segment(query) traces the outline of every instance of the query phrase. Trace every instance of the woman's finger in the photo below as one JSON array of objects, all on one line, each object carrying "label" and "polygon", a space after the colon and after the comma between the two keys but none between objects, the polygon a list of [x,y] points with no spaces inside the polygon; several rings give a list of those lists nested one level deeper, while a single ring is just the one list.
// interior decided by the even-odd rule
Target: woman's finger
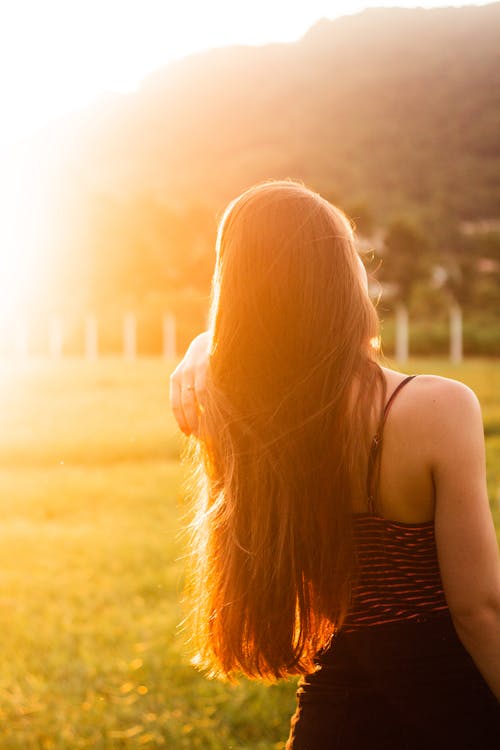
[{"label": "woman's finger", "polygon": [[198,409],[194,384],[184,382],[181,386],[181,402],[183,414],[188,426],[189,433],[196,433],[198,426]]},{"label": "woman's finger", "polygon": [[189,422],[185,415],[182,400],[182,393],[181,384],[175,371],[170,378],[170,390],[169,392],[171,409],[178,424],[181,430],[188,436],[191,432]]},{"label": "woman's finger", "polygon": [[203,408],[206,390],[206,365],[201,368],[197,368],[195,372],[194,379],[194,391],[196,398],[198,409],[202,409]]}]

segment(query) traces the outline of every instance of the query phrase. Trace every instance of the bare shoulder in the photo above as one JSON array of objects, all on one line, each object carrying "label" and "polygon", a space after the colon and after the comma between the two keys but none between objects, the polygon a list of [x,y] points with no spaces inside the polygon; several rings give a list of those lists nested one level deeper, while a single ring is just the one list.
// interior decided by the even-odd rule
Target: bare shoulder
[{"label": "bare shoulder", "polygon": [[465,472],[474,456],[482,457],[484,450],[484,432],[480,402],[475,391],[461,381],[436,375],[420,375],[412,381],[414,385],[414,411],[420,440],[424,446],[429,465],[434,472],[441,466],[448,465],[457,473],[461,473],[457,463],[461,461]]},{"label": "bare shoulder", "polygon": [[448,430],[454,426],[461,429],[471,421],[476,422],[481,419],[481,406],[478,398],[474,390],[461,381],[440,376],[438,375],[420,375],[413,380],[416,406],[425,415],[427,424],[441,433],[443,429]]},{"label": "bare shoulder", "polygon": [[[475,392],[463,382],[454,379],[432,374],[419,374],[404,387],[398,397],[399,421],[399,437],[405,436],[412,444],[412,450],[420,455],[429,468],[435,467],[437,462],[451,458],[470,449],[474,443],[480,451],[480,444],[484,439],[480,401]],[[384,368],[390,392],[405,378],[403,374]]]},{"label": "bare shoulder", "polygon": [[474,390],[461,381],[445,377],[429,374],[422,374],[413,380],[415,396],[419,395],[419,407],[428,409],[432,415],[446,416],[449,412],[452,415],[463,410],[474,412],[480,412],[480,402]]},{"label": "bare shoulder", "polygon": [[[454,379],[432,374],[418,374],[402,392],[406,392],[406,408],[413,411],[422,417],[426,416],[432,421],[463,413],[463,409],[472,413],[480,413],[480,405],[479,400],[474,390],[462,382]],[[391,390],[407,376],[387,368],[383,368]]]}]

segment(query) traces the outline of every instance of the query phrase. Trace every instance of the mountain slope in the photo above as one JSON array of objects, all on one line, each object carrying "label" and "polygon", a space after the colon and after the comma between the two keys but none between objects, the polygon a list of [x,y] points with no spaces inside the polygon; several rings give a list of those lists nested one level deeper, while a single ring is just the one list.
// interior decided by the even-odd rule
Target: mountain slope
[{"label": "mountain slope", "polygon": [[69,139],[72,162],[99,189],[121,195],[149,189],[162,201],[182,202],[193,199],[217,205],[253,181],[267,177],[296,176],[342,201],[365,200],[384,216],[406,208],[450,210],[465,219],[496,215],[500,202],[499,175],[500,157],[500,2],[488,6],[438,9],[376,9],[331,21],[321,20],[296,44],[222,48],[186,58],[151,75],[137,93],[113,99],[107,106],[88,111],[75,126]]}]

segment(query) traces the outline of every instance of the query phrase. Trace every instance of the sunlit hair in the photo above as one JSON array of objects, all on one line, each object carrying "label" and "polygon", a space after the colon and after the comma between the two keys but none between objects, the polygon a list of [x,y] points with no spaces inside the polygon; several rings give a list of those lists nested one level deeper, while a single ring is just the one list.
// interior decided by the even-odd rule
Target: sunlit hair
[{"label": "sunlit hair", "polygon": [[351,528],[353,503],[363,495],[370,440],[369,423],[371,411],[386,389],[373,342],[379,338],[379,320],[362,279],[351,227],[344,214],[316,193],[296,181],[271,181],[252,187],[230,203],[219,224],[210,321],[211,351],[200,439],[192,442],[194,516],[191,525],[191,563],[187,591],[195,664],[212,676],[229,677],[241,672],[250,677],[271,679],[314,670],[313,658],[341,624],[349,604],[350,585],[356,570]]}]

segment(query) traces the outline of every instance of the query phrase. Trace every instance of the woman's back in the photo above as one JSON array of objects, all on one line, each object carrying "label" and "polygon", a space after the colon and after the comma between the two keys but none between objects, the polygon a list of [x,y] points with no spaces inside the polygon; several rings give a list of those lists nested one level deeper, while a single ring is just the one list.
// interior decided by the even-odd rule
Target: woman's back
[{"label": "woman's back", "polygon": [[[441,581],[435,543],[433,518],[422,520],[408,520],[408,499],[406,495],[393,497],[391,516],[387,517],[380,508],[380,469],[387,419],[401,393],[417,376],[413,375],[401,378],[395,388],[384,388],[391,393],[386,401],[371,445],[367,469],[365,502],[361,511],[353,513],[353,531],[356,544],[356,571],[351,584],[351,603],[341,632],[348,632],[386,623],[408,621],[422,621],[447,609]],[[428,467],[424,464],[417,475],[411,488],[418,501],[422,499],[424,508],[434,499],[434,490],[417,498],[415,491],[428,480]]]},{"label": "woman's back", "polygon": [[376,438],[367,470],[367,488],[353,508],[355,514],[369,513],[400,524],[422,524],[430,530],[435,540],[439,570],[448,606],[458,628],[468,625],[470,618],[497,616],[500,588],[497,540],[492,522],[486,485],[484,435],[480,405],[474,392],[461,382],[432,375],[406,376],[383,367],[385,382],[384,408],[377,411],[371,428]]},{"label": "woman's back", "polygon": [[[489,607],[497,609],[500,585],[498,559],[498,544],[492,522],[486,484],[484,435],[481,410],[477,397],[467,386],[455,380],[429,375],[419,375],[405,384],[391,403],[383,428],[383,442],[379,447],[374,482],[378,515],[391,520],[409,523],[434,522],[440,569],[447,601],[453,616],[459,620]],[[406,377],[383,368],[390,395]],[[368,511],[367,499],[354,508],[354,512]]]},{"label": "woman's back", "polygon": [[[436,389],[443,383],[451,382],[446,379],[430,375],[420,375],[407,382],[407,376],[390,369],[382,367],[386,383],[386,394],[384,407],[383,440],[377,448],[377,460],[372,477],[377,499],[378,514],[388,519],[409,523],[418,523],[432,520],[434,516],[435,498],[435,489],[432,477],[428,433],[430,426],[426,421],[426,415],[432,407]],[[378,403],[372,415],[369,428],[372,438],[380,430],[383,417]],[[356,513],[370,512],[367,493],[363,492],[352,509]]]}]

